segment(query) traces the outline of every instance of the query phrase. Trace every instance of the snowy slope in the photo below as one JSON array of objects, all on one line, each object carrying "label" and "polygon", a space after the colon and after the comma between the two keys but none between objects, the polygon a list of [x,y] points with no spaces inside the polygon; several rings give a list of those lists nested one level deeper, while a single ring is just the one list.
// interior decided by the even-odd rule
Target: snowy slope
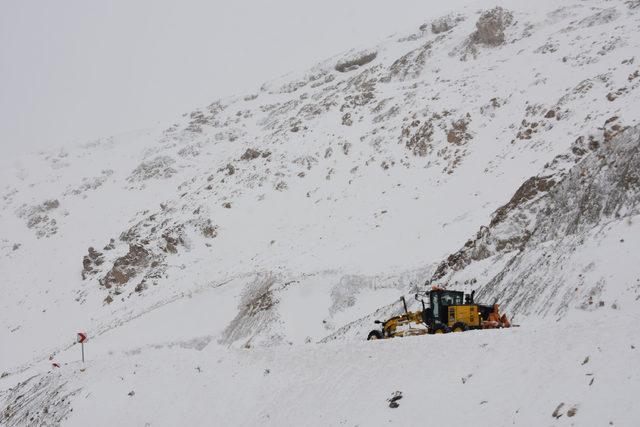
[{"label": "snowy slope", "polygon": [[[640,7],[633,1],[503,2],[503,9],[474,2],[443,17],[426,17],[424,26],[375,46],[357,48],[324,61],[305,73],[285,76],[241,97],[220,100],[189,113],[167,128],[113,136],[58,152],[33,154],[2,172],[0,262],[2,299],[0,303],[0,389],[7,424],[24,424],[35,410],[45,422],[79,424],[98,413],[104,422],[175,424],[189,411],[195,425],[219,418],[226,424],[300,424],[373,424],[420,421],[423,412],[474,404],[478,411],[453,414],[456,423],[469,422],[482,414],[499,425],[565,422],[550,416],[557,404],[576,405],[582,423],[631,422],[635,414],[629,400],[604,403],[617,378],[626,394],[639,391],[638,372],[619,369],[633,359],[640,289],[637,265],[640,186],[638,175],[640,72],[638,67]],[[399,312],[398,296],[422,289],[426,280],[466,290],[477,289],[481,300],[500,300],[523,328],[511,330],[368,344],[360,343],[374,320]],[[583,390],[582,358],[597,351],[613,363],[596,362],[608,381]],[[87,369],[81,372],[73,334],[83,329],[91,336]],[[383,404],[393,388],[412,392],[396,414]],[[469,395],[457,390],[461,383],[459,378],[472,373],[478,381]],[[525,403],[524,391],[553,389],[543,400]],[[451,368],[433,374],[429,360]],[[64,367],[50,372],[50,356]],[[203,392],[191,390],[192,379],[202,384]],[[366,398],[347,399],[367,388]],[[458,360],[443,353],[466,354]],[[260,406],[248,413],[243,405]]]},{"label": "snowy slope", "polygon": [[[463,334],[416,338],[370,343],[364,342],[296,345],[263,349],[240,349],[229,351],[211,344],[200,351],[186,343],[170,343],[124,353],[116,352],[109,357],[89,362],[83,367],[78,361],[32,379],[14,389],[7,400],[15,403],[9,425],[24,423],[31,417],[39,422],[50,422],[65,416],[69,425],[95,424],[146,425],[375,425],[420,423],[462,425],[610,425],[635,426],[637,401],[639,334],[626,326],[639,320],[637,316],[604,316],[606,322],[585,330],[583,321],[569,322],[561,329],[534,323],[525,328],[502,331],[476,331]],[[404,393],[398,408],[390,410],[387,400],[397,391]],[[15,398],[22,394],[33,400],[26,403]],[[45,387],[48,393],[33,393]],[[71,404],[60,402],[64,396]],[[624,332],[611,334],[612,329]],[[59,391],[52,400],[49,395]]]}]

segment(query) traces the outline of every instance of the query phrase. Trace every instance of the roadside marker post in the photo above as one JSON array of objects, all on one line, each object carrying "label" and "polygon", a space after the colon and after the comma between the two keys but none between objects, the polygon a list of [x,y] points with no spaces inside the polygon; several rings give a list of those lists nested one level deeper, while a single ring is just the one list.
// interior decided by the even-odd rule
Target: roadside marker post
[{"label": "roadside marker post", "polygon": [[84,354],[84,343],[87,339],[87,337],[86,333],[80,332],[77,333],[78,337],[78,341],[81,345],[82,357],[82,361],[84,364],[85,359]]}]

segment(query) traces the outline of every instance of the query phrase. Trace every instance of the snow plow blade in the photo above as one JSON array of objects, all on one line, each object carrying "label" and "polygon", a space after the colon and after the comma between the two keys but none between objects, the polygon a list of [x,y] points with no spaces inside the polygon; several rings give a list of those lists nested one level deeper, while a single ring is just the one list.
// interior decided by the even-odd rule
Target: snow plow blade
[{"label": "snow plow blade", "polygon": [[482,329],[507,328],[511,327],[511,323],[505,314],[500,315],[499,308],[499,304],[494,304],[492,312],[488,314],[487,320],[482,321]]}]

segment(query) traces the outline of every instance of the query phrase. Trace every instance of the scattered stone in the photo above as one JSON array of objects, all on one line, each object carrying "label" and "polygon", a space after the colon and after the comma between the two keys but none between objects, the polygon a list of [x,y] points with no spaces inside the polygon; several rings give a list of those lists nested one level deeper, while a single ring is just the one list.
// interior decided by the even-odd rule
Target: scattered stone
[{"label": "scattered stone", "polygon": [[106,251],[111,250],[115,248],[115,239],[111,238],[109,244],[108,244],[102,249]]},{"label": "scattered stone", "polygon": [[147,288],[146,284],[144,280],[142,280],[134,289],[135,292],[140,293],[145,289]]},{"label": "scattered stone", "polygon": [[129,396],[131,397],[135,395],[135,390],[134,392],[133,390],[129,392],[128,395]]},{"label": "scattered stone", "polygon": [[468,127],[470,120],[470,116],[468,113],[465,117],[451,123],[452,127],[447,134],[447,142],[456,145],[463,145],[467,143],[473,136],[468,132]]},{"label": "scattered stone", "polygon": [[162,249],[166,252],[173,253],[177,253],[178,247],[184,245],[184,241],[183,234],[184,233],[183,226],[178,226],[164,231],[161,236],[165,242],[165,247]]},{"label": "scattered stone", "polygon": [[402,399],[403,395],[401,391],[395,391],[387,401],[389,402],[389,407],[391,408],[395,408],[399,407],[399,403],[396,402],[401,399]]},{"label": "scattered stone", "polygon": [[204,236],[209,238],[213,238],[217,236],[217,226],[216,226],[212,224],[210,219],[207,219],[200,227],[201,231]]},{"label": "scattered stone", "polygon": [[552,414],[552,417],[559,419],[563,415],[561,412],[561,410],[564,405],[564,403],[562,402],[556,407]]},{"label": "scattered stone", "polygon": [[433,125],[431,120],[427,120],[423,123],[419,120],[413,120],[411,123],[403,127],[401,131],[400,142],[404,142],[407,149],[409,149],[414,155],[422,157],[426,156],[430,151],[432,147]]},{"label": "scattered stone", "polygon": [[240,158],[242,160],[252,160],[257,158],[261,156],[262,153],[258,150],[250,148],[248,148],[245,152]]},{"label": "scattered stone", "polygon": [[88,255],[84,255],[83,262],[82,279],[85,280],[91,275],[96,273],[96,267],[100,266],[104,261],[103,254],[95,250],[93,247],[88,247]]},{"label": "scattered stone", "polygon": [[151,160],[143,162],[137,167],[135,168],[127,179],[130,182],[140,182],[152,179],[168,179],[178,172],[171,166],[175,163],[175,160],[167,156],[158,156]]},{"label": "scattered stone", "polygon": [[32,206],[23,205],[17,213],[20,218],[26,218],[28,229],[34,229],[37,237],[40,238],[47,238],[57,233],[57,221],[53,218],[50,217],[52,211],[60,207],[60,202],[56,199],[49,199],[38,205]]}]

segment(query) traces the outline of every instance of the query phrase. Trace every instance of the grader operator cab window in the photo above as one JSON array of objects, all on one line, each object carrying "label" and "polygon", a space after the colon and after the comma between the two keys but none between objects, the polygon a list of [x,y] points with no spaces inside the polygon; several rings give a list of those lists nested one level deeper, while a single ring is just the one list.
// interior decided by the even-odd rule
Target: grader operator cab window
[{"label": "grader operator cab window", "polygon": [[439,319],[440,315],[439,306],[440,306],[439,301],[439,293],[433,291],[430,295],[431,300],[430,303],[431,307],[433,311],[433,316],[435,319]]},{"label": "grader operator cab window", "polygon": [[463,305],[463,299],[464,295],[463,292],[451,291],[435,291],[430,293],[430,305],[432,309],[434,319],[439,319],[444,322],[446,319],[447,313],[447,309],[446,307],[459,305]]},{"label": "grader operator cab window", "polygon": [[462,294],[457,292],[443,292],[441,297],[441,301],[442,305],[450,306],[453,305],[462,305]]}]

